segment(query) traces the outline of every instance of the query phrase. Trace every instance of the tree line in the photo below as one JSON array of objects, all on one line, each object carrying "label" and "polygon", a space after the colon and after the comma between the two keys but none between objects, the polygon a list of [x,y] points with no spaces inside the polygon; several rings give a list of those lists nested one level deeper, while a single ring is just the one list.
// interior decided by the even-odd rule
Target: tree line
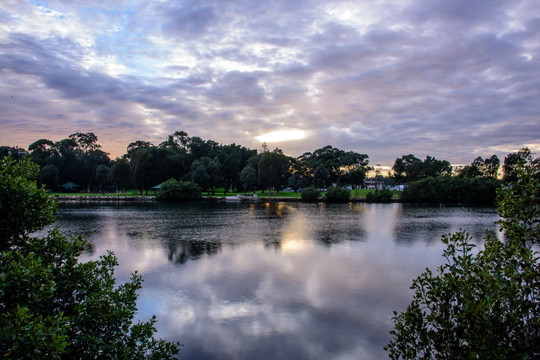
[{"label": "tree line", "polygon": [[130,143],[122,156],[112,161],[102,149],[94,133],[75,133],[64,139],[56,142],[46,139],[40,139],[31,144],[28,149],[31,160],[40,166],[39,182],[50,189],[57,190],[63,183],[74,182],[86,191],[99,191],[113,187],[119,191],[129,188],[136,188],[142,193],[154,186],[171,179],[196,183],[206,192],[214,193],[216,188],[224,188],[226,193],[234,190],[247,191],[255,189],[274,191],[287,187],[297,190],[309,186],[323,188],[333,184],[349,184],[353,186],[361,186],[367,172],[371,169],[367,155],[328,146],[304,154],[297,158],[287,156],[279,149],[269,150],[265,143],[260,151],[233,144],[222,145],[212,140],[205,140],[196,136],[190,137],[186,132],[178,131],[167,137],[165,141],[157,145],[141,140]]},{"label": "tree line", "polygon": [[[47,139],[39,139],[28,146],[29,159],[40,166],[39,183],[56,192],[61,185],[71,182],[77,184],[82,190],[90,192],[132,189],[137,189],[142,195],[151,188],[170,179],[197,184],[203,191],[214,194],[217,188],[223,188],[226,195],[229,191],[248,191],[257,189],[272,192],[288,187],[296,191],[310,187],[323,189],[333,185],[350,187],[356,189],[363,187],[368,173],[373,167],[369,165],[369,155],[347,151],[328,145],[311,152],[307,152],[298,157],[287,156],[278,148],[271,150],[264,144],[260,150],[251,149],[233,143],[224,145],[195,136],[189,136],[185,131],[176,131],[158,145],[140,139],[128,144],[125,154],[113,160],[102,149],[95,134],[77,132],[64,139],[54,142]],[[411,154],[397,158],[388,177],[377,174],[376,183],[385,185],[406,184],[402,199],[411,202],[493,203],[496,189],[500,184],[501,160],[495,155],[484,158],[478,157],[469,165],[454,169],[448,161],[429,156],[422,160]],[[533,159],[529,149],[525,148],[506,156],[502,165],[502,182],[506,183],[513,180],[514,169],[522,159]],[[3,147],[2,155],[7,155],[7,147]],[[18,149],[17,157],[22,153]]]}]

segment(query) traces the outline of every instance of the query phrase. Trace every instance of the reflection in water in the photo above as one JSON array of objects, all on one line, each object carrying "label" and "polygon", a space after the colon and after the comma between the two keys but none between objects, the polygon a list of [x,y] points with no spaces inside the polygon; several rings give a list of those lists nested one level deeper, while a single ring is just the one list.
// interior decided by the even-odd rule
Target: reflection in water
[{"label": "reflection in water", "polygon": [[140,318],[145,319],[156,313],[159,336],[185,343],[180,355],[182,359],[376,359],[387,357],[382,348],[388,342],[393,310],[403,310],[410,300],[412,279],[427,267],[434,268],[442,262],[440,235],[465,228],[479,241],[485,229],[495,232],[496,211],[492,208],[428,208],[397,204],[366,204],[236,203],[202,202],[190,204],[163,204],[112,206],[61,206],[56,224],[69,234],[86,234],[92,246],[84,258],[94,258],[112,249],[118,257],[120,265],[116,272],[119,282],[127,281],[131,272],[137,269],[143,275],[144,285],[139,298]]}]

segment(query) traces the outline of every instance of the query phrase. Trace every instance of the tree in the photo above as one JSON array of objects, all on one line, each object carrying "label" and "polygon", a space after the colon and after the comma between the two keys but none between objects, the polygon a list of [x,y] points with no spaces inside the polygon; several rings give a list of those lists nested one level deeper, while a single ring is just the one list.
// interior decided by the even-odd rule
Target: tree
[{"label": "tree", "polygon": [[496,178],[498,171],[500,163],[499,159],[496,155],[492,155],[491,157],[484,159],[480,156],[475,159],[471,164],[466,166],[459,170],[458,175],[461,177],[487,177]]},{"label": "tree", "polygon": [[25,242],[27,233],[34,232],[53,222],[56,209],[56,205],[51,197],[49,197],[43,189],[38,189],[34,182],[38,179],[39,167],[35,164],[27,160],[20,161],[16,161],[9,157],[0,159],[0,204],[0,250],[4,250]]},{"label": "tree", "polygon": [[110,169],[108,166],[101,164],[96,169],[95,179],[98,185],[100,193],[101,192],[102,192],[104,187],[108,186],[108,182],[110,177]]},{"label": "tree", "polygon": [[57,150],[54,143],[50,140],[46,139],[40,139],[36,141],[29,145],[28,149],[30,152],[30,156],[32,160],[42,168],[47,165],[50,164],[53,158],[58,155]]},{"label": "tree", "polygon": [[143,195],[145,189],[147,189],[155,182],[154,176],[156,172],[155,169],[154,155],[153,151],[156,147],[144,147],[137,150],[132,154],[132,158],[130,162],[131,173],[134,181],[134,185],[140,190],[140,194]]},{"label": "tree", "polygon": [[503,181],[506,183],[510,182],[514,182],[517,178],[516,174],[516,170],[520,167],[525,163],[535,164],[536,167],[540,165],[539,159],[533,160],[533,156],[529,148],[524,148],[515,153],[511,153],[506,156],[504,160],[503,169]]},{"label": "tree", "polygon": [[24,359],[40,358],[55,359],[172,359],[179,349],[179,344],[155,339],[155,317],[146,322],[132,323],[136,310],[137,290],[141,289],[142,279],[135,272],[128,283],[117,285],[114,276],[114,268],[117,263],[115,256],[110,252],[96,261],[81,262],[77,259],[87,244],[82,237],[65,238],[56,227],[43,237],[31,237],[29,234],[53,222],[56,205],[43,189],[37,188],[35,181],[39,168],[34,163],[25,160],[15,164],[10,158],[2,160],[0,174],[0,229],[2,249],[0,254],[0,352],[5,358]]},{"label": "tree", "polygon": [[296,173],[294,174],[293,174],[288,178],[287,185],[289,187],[296,193],[298,190],[302,188],[302,178]]},{"label": "tree", "polygon": [[347,182],[353,186],[356,190],[355,192],[355,196],[358,197],[358,188],[361,187],[364,182],[366,175],[366,171],[358,167],[353,169],[348,173],[347,178]]},{"label": "tree", "polygon": [[197,184],[201,187],[203,191],[208,191],[210,184],[210,177],[204,165],[200,164],[195,169],[192,173],[192,181]]},{"label": "tree", "polygon": [[313,174],[313,185],[318,188],[321,189],[326,188],[327,184],[329,180],[330,173],[324,164],[320,164],[315,170]]},{"label": "tree", "polygon": [[486,204],[491,205],[495,203],[496,194],[497,190],[500,186],[500,182],[495,179],[487,177],[478,177],[474,178],[464,177],[438,176],[440,177],[430,177],[409,183],[402,193],[401,199],[403,202],[420,203],[444,203],[448,204],[452,203],[471,204]]},{"label": "tree", "polygon": [[246,165],[242,170],[240,174],[240,180],[244,186],[244,192],[246,192],[254,186],[257,182],[257,173],[255,169],[251,166],[250,165]]},{"label": "tree", "polygon": [[130,166],[126,158],[121,158],[123,159],[118,159],[114,161],[111,167],[111,171],[109,173],[109,182],[115,186],[117,192],[120,191],[124,191],[128,185],[130,181]]},{"label": "tree", "polygon": [[270,195],[273,187],[276,191],[284,185],[287,177],[289,166],[289,159],[278,148],[271,152],[264,152],[261,157],[258,163],[258,180],[259,188],[269,190]]},{"label": "tree", "polygon": [[215,187],[223,185],[224,181],[222,173],[222,166],[217,157],[213,159],[207,157],[203,157],[192,162],[192,169],[193,173],[192,177],[192,181],[200,185],[204,189],[211,189],[213,196],[215,193]]},{"label": "tree", "polygon": [[447,262],[438,268],[436,275],[429,269],[413,281],[413,300],[404,313],[394,313],[395,328],[390,332],[393,338],[385,348],[392,359],[534,359],[540,357],[540,276],[539,252],[530,245],[540,243],[539,230],[540,182],[537,177],[538,169],[523,161],[513,169],[517,180],[499,191],[498,197],[501,230],[505,232],[506,241],[502,241],[491,235],[486,235],[484,249],[475,253],[470,236],[464,231],[442,237],[447,247],[443,254]]},{"label": "tree", "polygon": [[414,155],[410,154],[408,155],[404,155],[400,158],[396,159],[393,167],[394,179],[398,182],[407,183],[430,177],[434,177],[450,175],[452,171],[451,164],[445,160],[439,160],[428,155],[424,161],[417,158]]},{"label": "tree", "polygon": [[39,183],[45,186],[47,189],[55,191],[58,189],[59,185],[58,168],[53,165],[47,165],[40,169],[39,178]]},{"label": "tree", "polygon": [[412,181],[420,179],[420,170],[422,161],[411,154],[407,155],[403,155],[401,158],[397,158],[392,168],[396,182],[401,183]]}]

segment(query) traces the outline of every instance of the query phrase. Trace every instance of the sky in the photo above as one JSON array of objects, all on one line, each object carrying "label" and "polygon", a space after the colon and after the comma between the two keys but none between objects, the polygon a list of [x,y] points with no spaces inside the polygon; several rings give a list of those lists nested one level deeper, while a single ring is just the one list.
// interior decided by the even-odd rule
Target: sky
[{"label": "sky", "polygon": [[157,145],[177,130],[223,144],[235,143],[258,150],[265,141],[270,149],[278,147],[293,157],[328,145],[369,155],[370,163],[392,165],[395,159],[409,153],[423,159],[428,155],[455,163],[469,164],[478,156],[505,155],[526,146],[540,156],[540,6],[537,0],[273,0],[202,0],[97,0],[93,1],[51,0],[36,1],[0,0],[0,145],[26,147],[37,139],[61,140],[76,132],[94,132],[103,148],[113,158],[124,154],[129,143],[140,139]]}]

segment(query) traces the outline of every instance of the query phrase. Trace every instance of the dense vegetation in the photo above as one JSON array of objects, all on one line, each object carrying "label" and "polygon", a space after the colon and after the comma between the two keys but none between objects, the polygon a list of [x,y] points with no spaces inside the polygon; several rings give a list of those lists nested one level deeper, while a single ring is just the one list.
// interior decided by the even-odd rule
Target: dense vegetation
[{"label": "dense vegetation", "polygon": [[301,199],[304,201],[308,202],[312,202],[319,201],[320,197],[321,197],[321,193],[317,188],[313,187],[308,187],[304,189],[303,190],[301,194]]},{"label": "dense vegetation", "polygon": [[[265,144],[260,151],[233,144],[225,145],[177,131],[157,146],[142,140],[129,143],[124,155],[112,161],[102,149],[93,133],[75,133],[65,139],[55,142],[45,139],[37,140],[29,146],[29,156],[40,168],[38,182],[50,190],[97,192],[114,191],[122,193],[127,189],[138,189],[140,195],[170,179],[174,179],[185,186],[189,183],[197,184],[204,193],[215,194],[217,189],[224,189],[224,196],[230,191],[234,192],[260,190],[272,195],[287,187],[296,192],[309,187],[324,189],[334,186],[356,189],[364,187],[367,175],[371,169],[368,155],[339,149],[329,145],[311,152],[307,152],[296,158],[285,155],[280,149],[269,150]],[[369,181],[379,192],[392,185],[405,185],[402,201],[432,203],[476,203],[493,204],[496,192],[501,182],[497,176],[501,163],[496,154],[486,158],[477,157],[471,164],[454,170],[449,162],[429,156],[422,160],[409,153],[396,159],[392,169],[393,174],[386,177],[379,174]],[[504,183],[513,180],[513,168],[522,160],[532,155],[527,148],[507,155],[502,166]],[[388,192],[370,194],[370,202],[388,202]],[[2,146],[0,156],[6,155],[9,148]],[[24,152],[14,151],[17,157],[24,157]]]},{"label": "dense vegetation", "polygon": [[87,243],[82,237],[65,238],[56,227],[42,237],[34,237],[29,234],[53,222],[57,206],[44,189],[36,186],[39,169],[37,165],[28,160],[15,161],[10,157],[1,158],[0,177],[0,354],[7,359],[173,359],[180,345],[153,338],[155,317],[148,321],[134,324],[133,319],[136,312],[137,291],[142,287],[142,277],[134,273],[128,283],[117,285],[114,276],[114,268],[117,263],[115,256],[110,252],[96,261],[79,262],[78,258]]},{"label": "dense vegetation", "polygon": [[443,254],[447,262],[438,268],[435,275],[429,268],[414,281],[412,287],[414,294],[412,302],[403,313],[394,315],[395,328],[391,332],[393,338],[386,348],[392,359],[540,359],[540,268],[538,248],[540,244],[540,171],[538,159],[533,160],[529,153],[524,152],[507,175],[512,179],[498,191],[499,213],[502,219],[499,223],[505,236],[504,242],[491,235],[486,235],[484,249],[476,252],[468,234],[463,231],[442,237],[447,247]]},{"label": "dense vegetation", "polygon": [[348,202],[350,199],[350,191],[342,187],[336,186],[332,186],[327,189],[326,194],[326,200],[329,202]]}]

